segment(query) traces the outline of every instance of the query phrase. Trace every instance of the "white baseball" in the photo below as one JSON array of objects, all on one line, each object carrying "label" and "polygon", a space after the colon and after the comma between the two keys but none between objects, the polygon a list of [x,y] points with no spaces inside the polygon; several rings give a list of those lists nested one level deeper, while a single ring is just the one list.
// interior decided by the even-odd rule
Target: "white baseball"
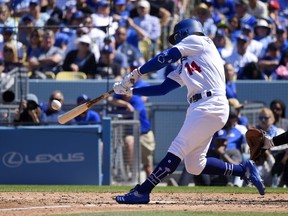
[{"label": "white baseball", "polygon": [[61,105],[62,106],[60,101],[54,99],[53,101],[52,99],[51,106],[54,110],[58,110],[61,109]]}]

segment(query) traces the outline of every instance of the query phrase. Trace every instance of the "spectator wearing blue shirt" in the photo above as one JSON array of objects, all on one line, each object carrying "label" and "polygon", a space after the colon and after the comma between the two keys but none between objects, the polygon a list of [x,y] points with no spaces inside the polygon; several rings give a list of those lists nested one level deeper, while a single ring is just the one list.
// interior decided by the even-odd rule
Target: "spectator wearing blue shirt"
[{"label": "spectator wearing blue shirt", "polygon": [[[230,106],[229,118],[228,118],[227,122],[223,128],[215,133],[210,146],[210,152],[214,150],[222,160],[229,162],[233,164],[238,164],[242,162],[247,144],[246,142],[245,135],[239,130],[235,126],[238,120],[238,116],[236,110]],[[241,187],[243,185],[243,181],[238,177],[228,177],[226,184],[233,186],[237,186]],[[225,143],[222,142],[225,140]],[[221,145],[220,143],[221,140]]]},{"label": "spectator wearing blue shirt", "polygon": [[113,19],[117,21],[119,27],[128,27],[128,23],[129,24],[127,20],[129,18],[130,14],[129,10],[126,8],[127,2],[126,0],[115,0],[114,3],[114,7],[112,11]]},{"label": "spectator wearing blue shirt", "polygon": [[248,13],[248,0],[236,0],[235,2],[236,6],[235,8],[236,14],[239,18],[240,19],[241,25],[247,24],[253,27],[255,25],[257,21],[255,17]]},{"label": "spectator wearing blue shirt", "polygon": [[[99,123],[101,122],[101,118],[98,112],[97,112],[93,110],[89,109],[81,114],[79,116],[75,117],[77,124],[92,124]],[[81,105],[82,104],[90,101],[91,99],[85,94],[83,94],[77,97],[77,106]]]},{"label": "spectator wearing blue shirt", "polygon": [[[42,104],[41,108],[45,113],[46,115],[44,120],[43,121],[44,124],[47,124],[58,125],[58,116],[64,114],[65,112],[63,109],[64,100],[64,96],[62,92],[60,90],[56,90],[52,92],[49,98],[49,100],[47,104]],[[60,109],[57,110],[53,109],[52,105],[52,101],[55,100],[60,101],[61,105]],[[74,124],[75,122],[75,120],[73,118],[72,120],[67,123],[70,124]]]},{"label": "spectator wearing blue shirt", "polygon": [[118,51],[126,56],[130,69],[129,68],[130,71],[141,65],[146,61],[141,53],[141,52],[132,45],[127,42],[127,29],[124,27],[120,27],[116,29],[115,40],[115,44],[117,51]]},{"label": "spectator wearing blue shirt", "polygon": [[263,58],[260,58],[258,63],[261,71],[265,75],[267,80],[273,80],[277,79],[277,75],[276,70],[279,64],[280,58],[280,50],[276,43],[274,42],[273,42],[269,44],[265,55]]},{"label": "spectator wearing blue shirt", "polygon": [[272,111],[272,110],[267,107],[264,107],[259,111],[258,116],[259,121],[257,125],[256,124],[256,128],[263,130],[271,137],[277,136],[279,134],[280,130],[279,128],[274,125],[275,120],[274,115]]},{"label": "spectator wearing blue shirt", "polygon": [[230,63],[226,63],[224,66],[225,75],[226,85],[226,96],[228,99],[231,98],[237,98],[237,94],[236,85],[235,81],[236,77],[235,71],[233,65]]},{"label": "spectator wearing blue shirt", "polygon": [[[277,24],[275,25],[281,25],[286,26],[287,24],[287,16],[288,8],[287,10],[288,1],[286,0],[278,0],[280,1],[274,0],[269,0],[268,3],[268,15],[271,20]],[[283,6],[284,6],[283,3],[285,4],[285,7],[281,7]],[[283,4],[280,6],[279,2],[280,3]]]},{"label": "spectator wearing blue shirt", "polygon": [[49,29],[52,30],[55,36],[55,47],[58,47],[65,52],[69,41],[70,40],[68,34],[65,33],[60,31],[61,20],[56,17],[50,17],[45,24],[45,29]]},{"label": "spectator wearing blue shirt", "polygon": [[30,0],[15,0],[11,1],[10,5],[14,13],[12,13],[16,16],[21,16],[29,12],[29,8]]},{"label": "spectator wearing blue shirt", "polygon": [[233,0],[214,0],[213,3],[213,5],[216,10],[224,15],[225,15],[226,19],[228,20],[232,18],[235,14],[235,1]]},{"label": "spectator wearing blue shirt", "polygon": [[239,35],[237,38],[237,43],[232,53],[229,57],[225,59],[226,61],[226,63],[230,63],[234,65],[233,66],[237,75],[242,72],[242,70],[247,63],[254,62],[258,62],[258,58],[252,53],[248,51],[247,50],[248,45],[249,43],[249,39],[247,36],[243,35]]},{"label": "spectator wearing blue shirt", "polygon": [[[266,52],[267,48],[269,43],[274,42],[274,39],[271,33],[272,30],[270,25],[267,20],[263,19],[259,19],[258,18],[257,23],[254,27],[255,40],[256,40],[262,43],[263,47],[263,52]],[[264,56],[263,54],[262,56]]]},{"label": "spectator wearing blue shirt", "polygon": [[280,49],[281,54],[280,54],[282,57],[282,53],[286,50],[288,49],[288,44],[287,31],[286,26],[284,26],[278,25],[276,28],[276,32],[275,36],[276,40],[275,42]]},{"label": "spectator wearing blue shirt", "polygon": [[[149,176],[153,169],[153,159],[155,147],[155,141],[154,134],[151,127],[151,124],[148,117],[145,105],[146,97],[142,97],[137,95],[127,96],[129,95],[119,95],[115,94],[109,98],[109,103],[114,106],[121,110],[127,111],[131,113],[138,112],[140,124],[141,129],[140,142],[142,149],[142,158],[143,168],[147,176]],[[127,150],[128,163],[131,167],[133,160],[132,162],[133,155],[134,137],[129,134],[129,135],[125,137],[125,142]],[[135,83],[134,87],[141,87],[149,85],[141,79]]]},{"label": "spectator wearing blue shirt", "polygon": [[249,25],[248,26],[247,24],[242,26],[242,33],[247,36],[248,36],[250,40],[248,45],[247,50],[257,56],[258,58],[263,57],[263,44],[260,42],[254,39],[254,32],[253,28]]},{"label": "spectator wearing blue shirt", "polygon": [[35,28],[35,20],[31,15],[27,14],[23,16],[22,16],[19,23],[19,29],[17,37],[20,42],[27,47],[31,46],[30,45],[30,43],[29,39],[32,32]]},{"label": "spectator wearing blue shirt", "polygon": [[[241,26],[241,22],[239,17],[235,15],[235,16],[232,17],[229,21],[229,36],[233,44],[236,44],[237,38],[240,34],[242,34]],[[221,26],[220,23],[218,24],[219,28]],[[224,22],[223,24],[223,28],[225,26]]]}]

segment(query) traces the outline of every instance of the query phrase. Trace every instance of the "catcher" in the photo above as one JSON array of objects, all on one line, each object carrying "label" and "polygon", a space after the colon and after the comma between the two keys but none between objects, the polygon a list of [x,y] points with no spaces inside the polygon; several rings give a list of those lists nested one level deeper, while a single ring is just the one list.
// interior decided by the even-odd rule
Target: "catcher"
[{"label": "catcher", "polygon": [[265,151],[270,148],[274,146],[278,146],[283,145],[288,143],[288,131],[285,132],[272,138],[266,134],[263,130],[261,130],[254,128],[250,128],[246,133],[246,139],[250,149],[250,159],[256,162],[260,160],[261,160],[261,158],[265,157]]}]

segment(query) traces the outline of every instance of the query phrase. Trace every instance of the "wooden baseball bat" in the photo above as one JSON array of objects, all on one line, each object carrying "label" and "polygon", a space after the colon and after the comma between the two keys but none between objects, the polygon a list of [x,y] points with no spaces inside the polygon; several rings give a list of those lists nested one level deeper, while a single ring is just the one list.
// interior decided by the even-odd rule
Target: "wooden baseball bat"
[{"label": "wooden baseball bat", "polygon": [[94,99],[90,101],[84,103],[78,106],[63,114],[58,116],[58,121],[60,124],[64,124],[71,120],[77,116],[81,114],[89,109],[94,105],[100,101],[106,98],[113,93],[114,93],[114,90],[111,90]]}]

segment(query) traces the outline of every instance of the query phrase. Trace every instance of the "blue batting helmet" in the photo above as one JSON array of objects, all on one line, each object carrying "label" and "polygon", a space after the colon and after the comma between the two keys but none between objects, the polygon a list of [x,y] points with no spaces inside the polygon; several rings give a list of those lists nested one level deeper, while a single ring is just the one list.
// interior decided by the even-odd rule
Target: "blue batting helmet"
[{"label": "blue batting helmet", "polygon": [[200,22],[193,18],[189,18],[181,21],[175,25],[173,34],[169,36],[169,39],[168,39],[171,44],[174,45],[178,43],[184,38],[190,35],[195,33],[199,33],[203,35],[203,36],[205,35],[204,32],[202,25]]}]

